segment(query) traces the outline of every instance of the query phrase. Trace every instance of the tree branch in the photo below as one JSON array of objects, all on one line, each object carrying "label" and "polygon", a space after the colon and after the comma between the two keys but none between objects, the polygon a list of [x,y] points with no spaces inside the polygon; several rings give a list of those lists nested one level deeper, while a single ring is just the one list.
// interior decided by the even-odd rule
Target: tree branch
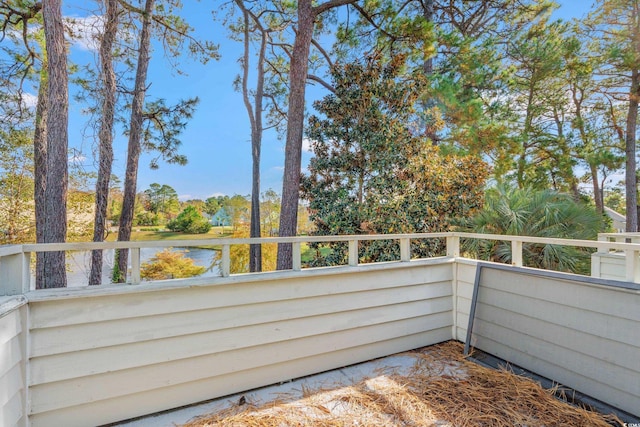
[{"label": "tree branch", "polygon": [[327,89],[333,93],[335,93],[336,89],[328,83],[319,77],[315,75],[311,74],[307,74],[307,79],[319,83]]},{"label": "tree branch", "polygon": [[338,7],[344,5],[352,4],[356,2],[356,0],[331,0],[324,3],[318,5],[312,8],[314,16],[317,16],[322,13],[333,8]]}]

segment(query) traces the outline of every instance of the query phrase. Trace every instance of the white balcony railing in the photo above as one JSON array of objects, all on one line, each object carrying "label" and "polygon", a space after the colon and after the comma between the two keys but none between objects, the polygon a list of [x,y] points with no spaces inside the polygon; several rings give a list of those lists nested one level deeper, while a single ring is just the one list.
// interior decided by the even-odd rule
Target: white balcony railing
[{"label": "white balcony railing", "polygon": [[478,239],[511,242],[512,250],[511,258],[513,266],[523,266],[523,245],[527,243],[593,248],[599,253],[617,252],[625,254],[624,263],[624,273],[619,276],[630,282],[640,282],[640,233],[630,234],[601,234],[598,241],[579,240],[522,236],[481,234],[454,232],[428,233],[372,235],[316,236],[308,236],[277,238],[249,238],[233,239],[225,238],[192,240],[85,243],[38,244],[24,244],[0,247],[0,295],[17,295],[33,290],[32,269],[33,254],[38,252],[107,250],[128,249],[130,258],[128,280],[129,284],[141,284],[140,269],[141,265],[140,250],[144,248],[189,247],[216,246],[221,252],[219,267],[220,275],[227,278],[230,274],[231,256],[231,245],[288,243],[292,244],[293,262],[293,272],[302,270],[301,247],[302,243],[311,243],[348,242],[348,266],[359,265],[358,252],[358,245],[361,241],[384,240],[398,241],[400,249],[400,262],[406,262],[412,259],[411,248],[411,240],[436,239],[444,239],[446,243],[446,257],[460,257],[460,239]]}]

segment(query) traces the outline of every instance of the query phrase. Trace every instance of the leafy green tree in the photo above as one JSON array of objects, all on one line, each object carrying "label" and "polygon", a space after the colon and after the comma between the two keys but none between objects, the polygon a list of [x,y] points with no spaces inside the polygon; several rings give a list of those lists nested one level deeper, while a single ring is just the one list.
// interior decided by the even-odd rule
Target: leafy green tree
[{"label": "leafy green tree", "polygon": [[563,136],[564,125],[562,121],[563,111],[558,110],[569,102],[564,95],[565,90],[557,76],[561,75],[563,67],[563,46],[566,24],[558,21],[549,23],[545,16],[521,33],[507,49],[509,59],[508,63],[514,68],[508,82],[512,115],[509,119],[511,127],[514,131],[511,136],[515,148],[512,167],[506,167],[513,170],[513,178],[520,188],[531,184],[543,189],[553,184],[549,172],[559,174],[559,164],[566,165],[562,172],[571,168],[570,153],[564,147],[566,140]]},{"label": "leafy green tree", "polygon": [[280,212],[280,197],[273,189],[269,189],[262,193],[261,209],[260,212],[262,233],[267,236],[272,237],[277,236],[278,224]]},{"label": "leafy green tree", "polygon": [[575,156],[588,169],[589,180],[592,185],[596,209],[599,213],[603,212],[604,204],[603,200],[604,182],[611,171],[619,169],[624,161],[624,139],[621,130],[617,124],[619,112],[600,91],[599,83],[595,72],[601,59],[590,54],[585,34],[578,25],[574,25],[577,35],[568,36],[564,43],[564,60],[565,66],[564,73],[572,107],[570,124],[572,130],[575,134],[572,150]]},{"label": "leafy green tree", "polygon": [[[476,233],[590,240],[595,239],[604,226],[603,217],[595,211],[594,207],[575,200],[569,195],[551,190],[537,190],[530,187],[516,188],[504,185],[487,190],[483,209],[474,216],[463,222],[462,230]],[[550,244],[523,243],[523,261],[525,266],[586,274],[589,274],[590,251],[584,249]],[[481,259],[505,263],[511,263],[511,242],[472,239],[465,247],[467,251]]]},{"label": "leafy green tree", "polygon": [[604,197],[604,205],[623,215],[626,213],[625,208],[625,197],[621,189],[616,187],[606,193]]},{"label": "leafy green tree", "polygon": [[[399,55],[386,64],[375,58],[368,58],[366,63],[353,63],[334,67],[334,85],[336,92],[315,103],[314,108],[323,116],[312,116],[309,121],[309,134],[315,155],[309,164],[309,175],[302,178],[302,195],[309,203],[310,216],[319,235],[394,233],[447,231],[452,218],[468,215],[478,208],[487,168],[477,157],[443,153],[426,138],[412,134],[409,117],[425,82],[420,73],[408,76],[403,73],[406,57]],[[398,246],[382,241],[364,243],[360,244],[360,257],[366,261],[380,261],[398,258]],[[421,242],[412,247],[416,255],[431,256],[442,251],[443,242]],[[316,263],[343,263],[345,259],[344,245],[338,244],[326,259],[317,258]]]},{"label": "leafy green tree", "polygon": [[177,213],[180,206],[177,192],[171,186],[164,184],[152,183],[148,189],[144,191],[146,204],[145,208],[152,213],[160,216],[166,218]]},{"label": "leafy green tree", "polygon": [[224,199],[222,206],[230,218],[233,229],[235,232],[243,224],[249,223],[250,219],[250,205],[249,197],[236,194],[230,198]]},{"label": "leafy green tree", "polygon": [[193,234],[202,234],[206,233],[211,229],[211,225],[206,218],[203,217],[194,206],[187,206],[175,219],[167,223],[167,227],[169,230]]},{"label": "leafy green tree", "polygon": [[32,241],[35,234],[35,226],[32,213],[33,207],[34,180],[33,173],[33,147],[30,132],[26,129],[5,131],[0,129],[0,243],[5,244],[22,243]]},{"label": "leafy green tree", "polygon": [[585,23],[590,32],[591,48],[594,54],[605,58],[598,70],[601,86],[610,98],[618,102],[622,101],[626,106],[626,116],[623,134],[625,145],[625,157],[626,213],[627,217],[626,232],[638,232],[638,202],[636,172],[637,123],[640,98],[640,50],[637,45],[640,38],[640,0],[598,0]]},{"label": "leafy green tree", "polygon": [[219,210],[221,206],[221,202],[220,197],[210,197],[205,200],[205,205],[203,211],[212,216]]}]

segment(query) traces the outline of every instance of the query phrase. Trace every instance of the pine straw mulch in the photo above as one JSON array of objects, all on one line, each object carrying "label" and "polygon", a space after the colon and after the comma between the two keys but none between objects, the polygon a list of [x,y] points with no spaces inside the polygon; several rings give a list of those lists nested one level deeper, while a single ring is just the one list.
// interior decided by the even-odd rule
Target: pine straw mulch
[{"label": "pine straw mulch", "polygon": [[505,370],[491,370],[466,359],[462,354],[462,344],[455,342],[449,342],[407,354],[417,359],[407,376],[392,372],[383,372],[377,377],[364,380],[351,386],[327,390],[303,390],[303,398],[293,401],[279,399],[257,406],[247,402],[242,405],[236,404],[218,413],[206,415],[184,425],[183,427],[211,427],[215,426],[252,427],[316,426],[321,427],[362,426],[380,426],[499,427],[528,426],[597,427],[624,426],[614,414],[605,416],[561,401],[554,397],[555,390],[544,390],[538,383]]}]

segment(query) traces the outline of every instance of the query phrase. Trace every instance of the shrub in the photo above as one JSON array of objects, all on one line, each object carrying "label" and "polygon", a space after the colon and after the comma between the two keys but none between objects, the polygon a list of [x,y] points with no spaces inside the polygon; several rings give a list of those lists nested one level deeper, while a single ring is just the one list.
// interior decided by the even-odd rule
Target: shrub
[{"label": "shrub", "polygon": [[206,268],[201,266],[194,265],[194,261],[185,255],[186,251],[173,251],[166,249],[158,253],[147,263],[141,264],[141,278],[149,280],[163,280],[170,279],[185,278],[197,276],[205,272]]},{"label": "shrub", "polygon": [[156,226],[160,225],[161,220],[160,215],[149,212],[144,212],[136,215],[133,225],[138,226]]},{"label": "shrub", "polygon": [[211,224],[199,213],[195,207],[191,206],[187,206],[175,219],[167,223],[167,228],[172,231],[194,234],[203,234],[208,232],[211,228]]}]

